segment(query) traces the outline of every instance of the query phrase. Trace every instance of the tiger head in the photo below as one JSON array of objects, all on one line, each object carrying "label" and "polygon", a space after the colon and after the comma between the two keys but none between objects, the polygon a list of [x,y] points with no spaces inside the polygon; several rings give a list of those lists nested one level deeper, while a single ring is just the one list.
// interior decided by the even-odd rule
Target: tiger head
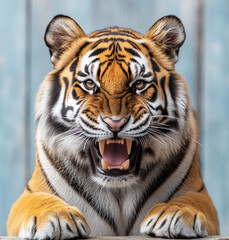
[{"label": "tiger head", "polygon": [[157,21],[144,36],[132,30],[117,27],[109,28],[94,32],[87,36],[74,20],[66,16],[58,15],[48,25],[45,35],[45,41],[50,50],[51,60],[54,66],[54,70],[50,72],[41,85],[36,102],[36,118],[39,122],[38,130],[43,143],[57,158],[66,161],[72,159],[80,166],[88,167],[94,180],[100,184],[108,186],[122,186],[122,184],[137,182],[140,175],[158,161],[165,161],[180,145],[185,134],[187,134],[189,103],[188,92],[186,84],[182,77],[175,71],[174,66],[178,59],[178,52],[185,39],[185,31],[181,22],[176,16],[166,16]]}]

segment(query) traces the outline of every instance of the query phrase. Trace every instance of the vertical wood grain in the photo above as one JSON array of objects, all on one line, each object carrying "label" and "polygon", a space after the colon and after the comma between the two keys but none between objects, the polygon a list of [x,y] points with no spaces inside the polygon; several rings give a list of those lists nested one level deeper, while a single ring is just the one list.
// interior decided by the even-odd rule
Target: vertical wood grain
[{"label": "vertical wood grain", "polygon": [[0,42],[0,124],[0,168],[1,172],[0,177],[0,234],[6,235],[6,221],[12,204],[19,196],[22,192],[25,184],[25,175],[24,162],[26,149],[25,132],[25,126],[24,124],[26,112],[25,105],[25,93],[26,89],[25,82],[25,61],[26,57],[25,38],[25,15],[26,17],[25,8],[26,10],[25,0],[19,1],[0,1],[0,17],[1,15],[0,28],[1,35]]},{"label": "vertical wood grain", "polygon": [[204,0],[204,16],[203,49],[204,53],[203,58],[204,67],[203,72],[203,88],[202,99],[203,105],[202,107],[203,111],[201,131],[202,138],[201,141],[203,145],[202,149],[203,169],[204,178],[209,192],[217,208],[219,214],[221,226],[221,234],[229,234],[229,65],[228,61],[229,51],[229,1],[217,0]]}]

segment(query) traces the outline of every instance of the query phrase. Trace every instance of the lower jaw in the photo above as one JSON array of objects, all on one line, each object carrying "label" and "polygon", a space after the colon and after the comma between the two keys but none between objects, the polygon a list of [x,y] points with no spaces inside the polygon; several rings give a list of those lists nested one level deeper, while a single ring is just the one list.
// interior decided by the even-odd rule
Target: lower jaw
[{"label": "lower jaw", "polygon": [[131,143],[133,144],[131,152],[129,156],[129,166],[127,170],[116,169],[104,170],[101,164],[101,160],[102,158],[99,152],[99,149],[97,145],[96,147],[96,143],[92,143],[90,146],[89,151],[89,155],[93,174],[98,176],[98,174],[103,176],[112,177],[113,182],[114,180],[120,181],[121,179],[125,179],[130,177],[133,175],[137,176],[139,172],[140,162],[141,162],[142,150],[141,146],[139,145],[135,142]]}]

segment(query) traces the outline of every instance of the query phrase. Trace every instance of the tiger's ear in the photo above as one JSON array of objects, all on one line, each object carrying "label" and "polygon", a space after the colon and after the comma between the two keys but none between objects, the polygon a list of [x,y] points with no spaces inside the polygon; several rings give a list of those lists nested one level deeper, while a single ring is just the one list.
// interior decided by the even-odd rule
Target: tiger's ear
[{"label": "tiger's ear", "polygon": [[67,49],[75,39],[80,38],[85,36],[84,32],[76,22],[71,18],[67,16],[61,15],[56,15],[51,21],[47,27],[44,38],[45,42],[48,47],[50,51],[51,58],[51,62],[55,65],[63,51]]},{"label": "tiger's ear", "polygon": [[145,37],[152,40],[169,58],[172,62],[174,65],[178,60],[178,56],[180,47],[181,47],[185,40],[186,36],[184,27],[180,19],[175,16],[171,15],[162,18],[157,21],[149,30],[146,34]]}]

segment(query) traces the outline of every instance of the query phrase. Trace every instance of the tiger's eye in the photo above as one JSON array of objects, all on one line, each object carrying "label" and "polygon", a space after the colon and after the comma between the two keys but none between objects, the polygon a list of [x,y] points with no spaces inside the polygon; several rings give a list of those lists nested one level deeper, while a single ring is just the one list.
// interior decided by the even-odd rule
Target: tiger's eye
[{"label": "tiger's eye", "polygon": [[137,90],[141,90],[146,86],[146,82],[142,80],[139,80],[135,82],[134,86]]},{"label": "tiger's eye", "polygon": [[89,90],[91,90],[95,88],[96,86],[96,84],[91,80],[86,80],[84,83],[85,87]]}]

